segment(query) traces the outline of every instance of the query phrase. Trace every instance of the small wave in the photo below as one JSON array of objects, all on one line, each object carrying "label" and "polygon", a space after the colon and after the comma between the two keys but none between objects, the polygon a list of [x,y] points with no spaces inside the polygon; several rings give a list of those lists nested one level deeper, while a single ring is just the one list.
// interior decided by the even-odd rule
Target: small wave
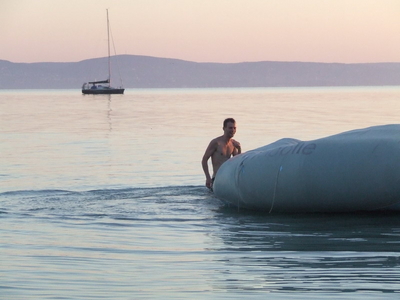
[{"label": "small wave", "polygon": [[67,190],[53,189],[47,189],[45,190],[22,190],[8,191],[0,193],[0,197],[15,196],[22,195],[20,196],[31,195],[45,194],[52,193],[70,193],[72,192]]},{"label": "small wave", "polygon": [[147,194],[156,194],[154,193],[177,195],[181,193],[186,194],[186,193],[193,194],[208,192],[206,188],[202,186],[166,186],[164,187],[128,188],[124,188],[118,189],[108,188],[92,189],[85,191],[76,191],[60,189],[29,190],[20,190],[1,192],[0,197],[17,196],[30,196],[63,194],[88,195],[107,195],[136,194],[140,195]]},{"label": "small wave", "polygon": [[196,210],[201,209],[201,205],[208,204],[214,205],[217,201],[210,192],[203,186],[168,186],[164,187],[140,188],[106,189],[97,189],[85,191],[72,191],[59,189],[55,190],[32,190],[12,191],[1,193],[2,205],[1,209],[6,213],[14,213],[26,216],[50,217],[68,219],[72,220],[83,219],[95,219],[110,218],[116,220],[144,218],[144,219],[157,218],[160,216],[165,219],[167,215],[175,216],[179,214],[179,218],[186,214],[193,215]]}]

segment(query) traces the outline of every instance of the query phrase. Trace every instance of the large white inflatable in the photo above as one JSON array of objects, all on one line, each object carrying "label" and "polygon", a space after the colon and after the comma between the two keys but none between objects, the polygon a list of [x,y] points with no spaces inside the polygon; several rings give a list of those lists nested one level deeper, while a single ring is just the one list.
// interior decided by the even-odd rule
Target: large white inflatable
[{"label": "large white inflatable", "polygon": [[386,209],[395,210],[400,209],[400,125],[391,125],[377,126],[359,130],[355,130],[311,141],[303,141],[287,138],[257,149],[236,156],[230,159],[221,166],[216,176],[213,189],[217,198],[241,208],[261,210],[268,212],[342,212],[381,210]]}]

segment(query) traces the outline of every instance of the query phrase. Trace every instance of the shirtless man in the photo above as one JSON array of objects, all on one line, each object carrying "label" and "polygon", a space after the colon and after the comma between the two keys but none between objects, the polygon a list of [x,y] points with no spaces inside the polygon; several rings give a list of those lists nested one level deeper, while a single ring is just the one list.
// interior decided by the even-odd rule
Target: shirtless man
[{"label": "shirtless man", "polygon": [[[212,189],[213,182],[216,174],[220,166],[231,157],[241,153],[241,147],[239,142],[233,139],[233,137],[236,132],[236,121],[232,118],[226,118],[223,123],[223,129],[224,133],[223,135],[213,139],[209,144],[206,150],[202,159],[202,166],[204,173],[206,177],[206,186],[211,189]],[[208,160],[211,156],[211,160],[213,168],[213,175],[211,178],[208,166]]]}]

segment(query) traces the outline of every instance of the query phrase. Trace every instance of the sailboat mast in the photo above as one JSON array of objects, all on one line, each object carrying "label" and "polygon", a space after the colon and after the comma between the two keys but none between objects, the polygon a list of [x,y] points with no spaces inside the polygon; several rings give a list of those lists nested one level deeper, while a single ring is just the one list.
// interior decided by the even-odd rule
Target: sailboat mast
[{"label": "sailboat mast", "polygon": [[109,24],[108,9],[106,10],[107,14],[107,30],[108,48],[108,74],[109,86],[111,86],[111,67],[110,50],[110,35]]}]

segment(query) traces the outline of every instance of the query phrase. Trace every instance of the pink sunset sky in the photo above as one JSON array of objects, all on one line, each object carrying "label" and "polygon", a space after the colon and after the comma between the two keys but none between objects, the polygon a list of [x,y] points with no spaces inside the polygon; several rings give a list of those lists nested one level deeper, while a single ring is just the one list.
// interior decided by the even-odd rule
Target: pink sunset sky
[{"label": "pink sunset sky", "polygon": [[106,56],[106,9],[109,9],[111,28],[117,54],[143,55],[200,62],[218,62],[225,63],[251,61],[292,61],[353,63],[376,62],[400,62],[400,0],[0,0],[0,59],[15,62],[72,62]]}]

